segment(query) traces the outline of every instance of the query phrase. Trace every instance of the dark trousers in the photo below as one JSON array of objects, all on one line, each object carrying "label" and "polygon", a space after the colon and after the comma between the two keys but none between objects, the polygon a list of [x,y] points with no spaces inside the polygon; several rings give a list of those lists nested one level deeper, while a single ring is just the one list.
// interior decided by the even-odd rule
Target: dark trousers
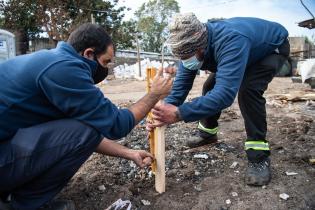
[{"label": "dark trousers", "polygon": [[[283,64],[288,58],[288,50],[285,55],[279,54],[271,54],[260,61],[248,67],[245,72],[243,80],[238,93],[238,101],[241,112],[244,119],[245,128],[247,135],[247,140],[254,141],[266,141],[267,124],[266,119],[266,109],[265,107],[266,101],[263,95],[269,84]],[[248,150],[246,152],[249,160],[253,161],[257,161],[269,156],[271,151],[262,151]],[[218,126],[218,120],[221,114],[221,113],[216,114],[216,115],[200,120],[200,123],[207,128],[214,128]],[[211,73],[203,86],[202,95],[205,95],[208,91],[212,90],[215,84],[215,74]],[[289,45],[287,42],[286,51]]]},{"label": "dark trousers", "polygon": [[49,122],[31,127],[18,130],[15,136],[9,141],[0,144],[0,195],[11,194],[12,201],[11,202],[14,209],[23,210],[35,210],[52,199],[66,184],[81,166],[95,150],[101,141],[103,137],[93,128],[76,120],[67,119]]}]

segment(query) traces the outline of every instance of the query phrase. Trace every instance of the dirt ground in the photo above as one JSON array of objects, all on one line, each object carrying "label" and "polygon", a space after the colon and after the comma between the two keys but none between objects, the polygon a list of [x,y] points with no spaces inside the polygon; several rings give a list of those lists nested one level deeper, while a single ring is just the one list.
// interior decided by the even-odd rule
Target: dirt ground
[{"label": "dirt ground", "polygon": [[[312,103],[300,102],[287,102],[274,99],[276,94],[289,93],[296,90],[310,91],[310,86],[292,83],[290,78],[275,78],[270,85],[265,95],[267,99],[268,125],[268,137],[272,151],[272,181],[268,186],[260,187],[250,187],[244,184],[244,171],[247,163],[243,145],[246,137],[242,118],[236,101],[232,106],[223,112],[220,119],[219,144],[191,149],[185,148],[185,140],[197,134],[196,123],[179,123],[168,127],[166,131],[166,192],[162,194],[157,194],[154,189],[154,178],[148,170],[140,170],[131,161],[94,154],[83,166],[60,195],[61,198],[74,200],[78,210],[103,210],[118,199],[130,200],[132,204],[132,209],[164,210],[168,209],[219,210],[229,209],[233,210],[276,209],[282,210],[293,209],[315,209],[315,166],[309,163],[309,158],[315,158],[315,125],[313,121],[315,116],[315,107]],[[127,106],[144,95],[145,81],[132,81],[112,80],[100,87],[107,97],[120,106]],[[126,137],[120,140],[122,144],[135,149],[149,149],[143,122],[138,126]],[[203,82],[206,78],[197,78],[188,99],[199,96]],[[195,154],[205,154],[209,159],[194,158]],[[284,192],[290,196],[285,201],[278,196]],[[296,172],[296,175],[288,176],[285,172]],[[237,162],[236,168],[231,167],[233,162]]]}]

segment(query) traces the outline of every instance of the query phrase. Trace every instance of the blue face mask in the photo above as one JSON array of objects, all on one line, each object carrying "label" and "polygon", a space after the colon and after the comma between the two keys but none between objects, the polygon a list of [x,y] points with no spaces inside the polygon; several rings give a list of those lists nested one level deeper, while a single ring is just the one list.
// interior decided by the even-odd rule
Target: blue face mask
[{"label": "blue face mask", "polygon": [[194,56],[188,59],[182,60],[183,66],[188,69],[191,70],[196,71],[200,69],[203,63],[203,61],[199,61],[196,56]]}]

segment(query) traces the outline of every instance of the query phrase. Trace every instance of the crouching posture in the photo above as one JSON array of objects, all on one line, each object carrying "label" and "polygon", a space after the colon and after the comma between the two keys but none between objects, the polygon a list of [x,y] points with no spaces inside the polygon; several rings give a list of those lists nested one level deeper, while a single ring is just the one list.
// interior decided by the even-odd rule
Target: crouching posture
[{"label": "crouching posture", "polygon": [[[245,147],[248,159],[248,166],[245,177],[246,183],[250,185],[265,185],[269,183],[271,177],[270,168],[270,150],[266,135],[267,130],[265,100],[263,95],[269,84],[283,64],[288,59],[289,53],[288,32],[283,26],[277,23],[255,18],[233,18],[224,20],[210,21],[204,24],[199,21],[193,13],[177,15],[169,26],[170,34],[168,43],[174,55],[181,59],[179,67],[171,93],[165,100],[166,104],[158,103],[153,111],[155,122],[147,125],[148,129],[165,124],[174,123],[181,120],[186,122],[199,121],[199,137],[187,140],[187,146],[194,147],[217,142],[218,120],[222,110],[230,106],[238,93],[238,102],[244,120],[247,136]],[[183,103],[191,89],[198,70],[209,70],[213,72],[203,85],[202,96],[190,102]]]},{"label": "crouching posture", "polygon": [[[88,158],[95,151],[102,154],[121,157],[135,161],[138,166],[143,167],[150,164],[152,156],[145,151],[128,149],[112,141],[127,135],[161,98],[170,92],[172,84],[172,79],[163,77],[161,69],[152,82],[151,92],[147,94],[130,108],[119,109],[94,85],[104,79],[108,73],[107,65],[114,58],[114,48],[110,37],[100,26],[92,24],[84,24],[72,32],[67,42],[60,42],[56,49],[44,50],[27,55],[19,56],[0,64],[0,174],[0,209],[29,210],[42,209],[74,209],[72,202],[50,202],[54,197],[66,184],[79,168]],[[6,203],[9,194],[11,198],[10,202]]]}]

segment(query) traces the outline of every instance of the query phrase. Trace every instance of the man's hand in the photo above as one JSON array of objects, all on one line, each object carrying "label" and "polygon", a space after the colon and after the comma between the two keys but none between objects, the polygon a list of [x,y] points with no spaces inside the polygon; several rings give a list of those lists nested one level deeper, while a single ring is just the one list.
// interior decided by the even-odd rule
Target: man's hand
[{"label": "man's hand", "polygon": [[[169,94],[170,91],[173,83],[173,79],[168,73],[165,77],[161,76],[163,75],[163,71],[164,70],[160,69],[154,79],[151,85],[151,91],[138,101],[130,107],[129,108],[129,109],[132,113],[134,115],[135,121],[136,124],[142,120],[149,112],[159,100]],[[171,72],[172,74],[172,70],[168,70],[164,72]]]},{"label": "man's hand", "polygon": [[177,122],[181,120],[181,119],[178,108],[175,106],[171,104],[169,104],[162,102],[160,102],[155,105],[155,107],[151,110],[153,120],[147,122],[146,129],[149,131],[153,130],[156,127],[160,127],[167,124],[172,124]]},{"label": "man's hand", "polygon": [[143,168],[147,166],[150,166],[154,158],[151,153],[149,153],[143,150],[130,150],[129,152],[130,154],[128,159],[129,159],[135,162],[135,164],[141,168]]},{"label": "man's hand", "polygon": [[170,92],[172,87],[173,79],[171,75],[173,71],[172,69],[167,70],[166,68],[165,71],[165,76],[163,76],[163,69],[159,69],[151,84],[151,88],[150,92],[155,95],[160,95],[160,99],[161,99],[167,96]]},{"label": "man's hand", "polygon": [[154,158],[151,154],[143,150],[133,150],[126,147],[117,143],[114,141],[104,138],[98,146],[96,150],[96,152],[100,153],[100,154],[112,156],[116,157],[120,157],[126,159],[134,161],[140,168],[142,168],[151,164]]},{"label": "man's hand", "polygon": [[[154,122],[157,121],[157,123],[161,122],[166,124],[170,124],[175,123],[181,120],[179,114],[178,107],[167,103],[161,102],[157,104],[156,105],[152,110],[153,120]],[[154,124],[156,123],[152,123]]]},{"label": "man's hand", "polygon": [[160,121],[156,120],[154,122],[150,120],[147,119],[146,126],[146,130],[150,132],[151,131],[155,128],[157,127],[161,127],[167,124]]}]

